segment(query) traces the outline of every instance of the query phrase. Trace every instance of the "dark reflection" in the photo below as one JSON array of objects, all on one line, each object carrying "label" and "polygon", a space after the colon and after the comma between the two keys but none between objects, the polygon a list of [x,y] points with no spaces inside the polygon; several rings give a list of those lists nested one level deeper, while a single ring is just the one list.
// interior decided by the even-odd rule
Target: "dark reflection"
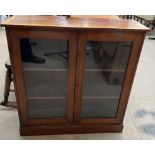
[{"label": "dark reflection", "polygon": [[[38,69],[67,69],[68,57],[68,42],[65,40],[58,40],[32,39],[27,39],[25,42],[25,39],[21,39],[21,41],[20,41],[22,45],[21,48],[21,52],[24,68],[25,69],[29,68]],[[35,55],[37,58],[41,58],[42,59],[44,63],[33,63],[33,61],[31,61],[31,57],[34,57],[31,55]]]},{"label": "dark reflection", "polygon": [[95,62],[99,67],[103,69],[103,72],[107,81],[109,84],[120,85],[123,83],[124,75],[125,70],[127,65],[129,55],[131,48],[131,42],[91,42],[93,55],[94,55]]},{"label": "dark reflection", "polygon": [[66,87],[67,89],[66,83],[67,79],[67,75],[65,71],[61,72],[62,71],[43,71],[45,72],[37,71],[27,71],[24,73],[25,85],[27,96],[28,97],[47,97],[45,98],[52,97],[65,97],[66,95]]},{"label": "dark reflection", "polygon": [[132,42],[116,42],[108,41],[110,42],[102,41],[89,41],[88,43],[87,41],[86,52],[87,56],[86,57],[85,64],[84,81],[83,96],[82,113],[81,117],[83,118],[87,118],[91,117],[93,118],[106,117],[115,117],[116,114],[123,82],[130,52],[132,46]]},{"label": "dark reflection", "polygon": [[66,114],[66,105],[64,103],[66,102],[65,99],[52,99],[54,100],[47,99],[43,100],[45,99],[39,99],[41,100],[36,99],[32,99],[27,101],[29,102],[28,106],[28,110],[29,116],[31,118],[64,118]]},{"label": "dark reflection", "polygon": [[67,85],[67,81],[68,47],[68,41],[64,40],[53,40],[37,39],[33,39],[22,38],[20,41],[21,56],[22,56],[25,87],[26,96],[27,98],[28,110],[28,114],[29,118],[62,118],[66,117],[66,99]]},{"label": "dark reflection", "polygon": [[103,118],[111,117],[115,117],[117,111],[117,107],[118,99],[103,99],[105,100],[101,99],[84,99],[83,101],[83,105],[81,115],[82,118],[100,118],[105,117]]},{"label": "dark reflection", "polygon": [[23,62],[27,62],[38,63],[45,63],[45,59],[37,56],[33,54],[29,40],[30,39],[25,38],[27,39],[20,39],[20,45],[22,60]]}]

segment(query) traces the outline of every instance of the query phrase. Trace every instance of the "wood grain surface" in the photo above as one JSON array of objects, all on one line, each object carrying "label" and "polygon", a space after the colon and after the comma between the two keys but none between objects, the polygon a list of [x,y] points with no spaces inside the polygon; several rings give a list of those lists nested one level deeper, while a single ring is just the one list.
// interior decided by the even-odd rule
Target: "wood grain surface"
[{"label": "wood grain surface", "polygon": [[18,28],[22,27],[33,28],[33,27],[40,28],[55,28],[75,29],[113,29],[130,30],[143,31],[147,31],[150,29],[143,25],[133,20],[121,19],[117,17],[119,16],[71,16],[68,18],[67,18],[63,16],[41,16],[37,15],[39,16],[13,16],[2,23],[1,25],[7,27],[18,27]]}]

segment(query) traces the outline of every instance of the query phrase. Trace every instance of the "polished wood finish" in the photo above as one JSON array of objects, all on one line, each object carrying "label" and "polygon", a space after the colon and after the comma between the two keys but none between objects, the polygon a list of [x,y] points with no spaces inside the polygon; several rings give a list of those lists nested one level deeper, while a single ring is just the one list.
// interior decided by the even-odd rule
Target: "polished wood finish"
[{"label": "polished wood finish", "polygon": [[113,133],[122,132],[123,128],[123,126],[122,124],[118,125],[104,125],[100,124],[102,125],[95,125],[97,126],[91,125],[80,125],[72,126],[74,125],[66,126],[56,126],[50,127],[52,126],[48,126],[36,127],[38,126],[32,127],[21,127],[20,130],[20,135],[23,136],[40,135],[50,135],[54,133],[55,135],[60,134],[76,134],[93,133],[100,133],[105,132],[103,133],[109,132],[107,133],[111,132]]},{"label": "polished wood finish", "polygon": [[95,18],[99,19],[97,18],[104,19],[102,18],[115,19],[119,19],[119,17],[115,15],[75,15],[70,17],[83,18],[88,19],[86,18],[97,19]]},{"label": "polished wood finish", "polygon": [[117,121],[118,123],[122,122],[125,114],[125,112],[127,105],[129,97],[133,82],[137,67],[141,52],[141,51],[143,44],[145,36],[145,33],[141,33],[143,34],[138,34],[134,37],[132,50],[131,51],[129,60],[124,81],[124,82],[121,95],[120,102],[117,114]]},{"label": "polished wood finish", "polygon": [[89,17],[81,18],[77,18],[73,16],[69,17],[69,18],[58,16],[14,16],[10,18],[3,23],[2,22],[2,26],[8,27],[29,28],[46,28],[65,29],[72,29],[74,30],[81,29],[79,30],[88,29],[100,30],[99,29],[105,30],[103,29],[110,30],[123,30],[142,31],[146,31],[150,29],[146,27],[141,24],[140,24],[133,20],[128,20],[109,18],[93,18],[93,20]]},{"label": "polished wood finish", "polygon": [[[20,121],[20,134],[23,135],[55,134],[82,133],[107,132],[121,132],[123,128],[123,120],[128,100],[137,66],[146,32],[150,29],[132,20],[126,20],[120,19],[116,16],[72,16],[68,18],[59,16],[13,16],[2,24],[2,25],[6,27],[6,31],[11,62],[13,71],[16,95],[18,106],[18,110]],[[26,98],[22,65],[19,43],[20,38],[50,39],[63,39],[69,41],[69,53],[67,90],[67,114],[66,118],[42,119],[32,119],[28,117],[28,110]],[[98,118],[80,119],[81,110],[82,94],[84,70],[86,42],[90,40],[93,41],[132,41],[133,43],[126,71],[118,107],[116,117],[112,118]],[[94,97],[96,96],[91,96],[90,99]]]}]

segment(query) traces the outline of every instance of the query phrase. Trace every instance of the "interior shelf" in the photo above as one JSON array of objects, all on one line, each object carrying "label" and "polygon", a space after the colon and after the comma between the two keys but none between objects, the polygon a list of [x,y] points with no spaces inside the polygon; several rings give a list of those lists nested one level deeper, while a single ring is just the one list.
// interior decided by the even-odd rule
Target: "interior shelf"
[{"label": "interior shelf", "polygon": [[117,96],[83,96],[83,99],[119,99],[119,97]]},{"label": "interior shelf", "polygon": [[116,117],[117,110],[119,102],[119,99],[90,99],[86,98],[88,99],[83,99],[82,104],[81,114],[81,118],[86,118],[84,119],[90,118],[88,119],[93,118],[109,118]]},{"label": "interior shelf", "polygon": [[50,69],[42,68],[24,68],[24,72],[28,71],[41,72],[67,72],[67,69],[52,69],[48,68]]},{"label": "interior shelf", "polygon": [[35,99],[31,100],[33,99],[28,99],[28,109],[29,117],[32,118],[62,118],[66,117],[66,100],[62,100],[52,99],[54,100],[49,99],[41,100]]},{"label": "interior shelf", "polygon": [[118,98],[120,97],[120,93],[122,88],[122,85],[115,84],[111,84],[106,80],[105,75],[101,72],[85,72],[84,78],[83,95],[89,97],[95,96],[110,97],[118,97]]},{"label": "interior shelf", "polygon": [[27,97],[53,97],[60,97],[66,96],[67,90],[67,72],[24,72],[24,77],[26,92]]},{"label": "interior shelf", "polygon": [[125,70],[123,69],[86,69],[83,71],[88,72],[125,72]]},{"label": "interior shelf", "polygon": [[62,100],[66,99],[66,96],[60,96],[54,97],[56,96],[52,97],[32,97],[30,96],[26,98],[29,100],[37,100],[35,99],[40,100],[48,100],[51,99],[49,100],[58,99]]}]

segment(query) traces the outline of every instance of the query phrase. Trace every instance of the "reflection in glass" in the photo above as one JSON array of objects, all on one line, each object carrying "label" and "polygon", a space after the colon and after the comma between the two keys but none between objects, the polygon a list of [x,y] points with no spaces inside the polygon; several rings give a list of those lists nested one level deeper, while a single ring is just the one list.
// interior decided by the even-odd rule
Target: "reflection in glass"
[{"label": "reflection in glass", "polygon": [[132,46],[132,42],[116,42],[108,41],[110,42],[102,41],[89,41],[88,43],[87,41],[86,52],[86,57],[84,71],[84,80],[83,93],[82,112],[81,117],[84,118],[98,118],[115,117],[116,115],[123,82],[127,65],[130,52]]},{"label": "reflection in glass", "polygon": [[68,53],[68,42],[65,40],[55,40],[35,39],[21,38],[20,43],[21,55],[23,63],[23,67],[25,87],[27,99],[28,109],[28,114],[30,118],[62,118],[66,117],[66,102],[67,80],[67,75]]}]

